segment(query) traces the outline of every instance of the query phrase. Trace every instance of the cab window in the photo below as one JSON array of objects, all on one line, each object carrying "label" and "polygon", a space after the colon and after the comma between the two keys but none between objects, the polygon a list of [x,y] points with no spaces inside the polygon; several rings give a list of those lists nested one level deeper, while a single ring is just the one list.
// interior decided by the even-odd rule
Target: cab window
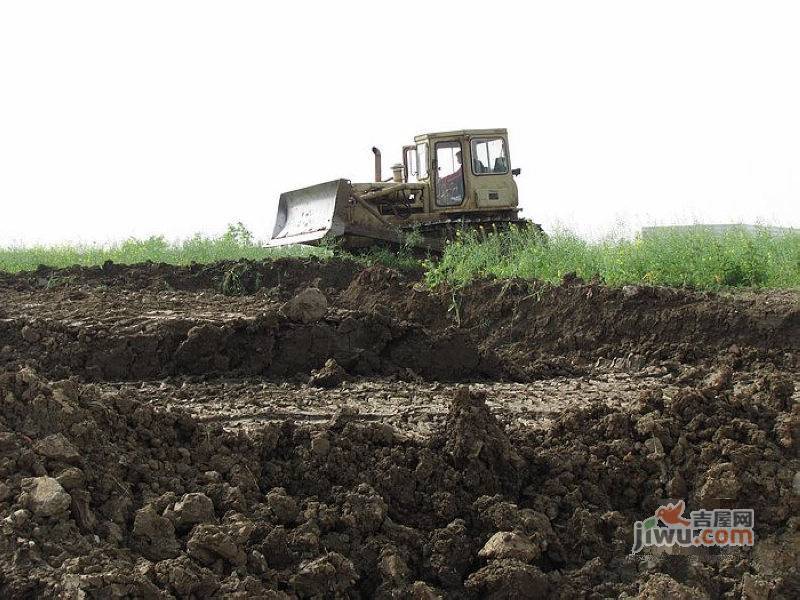
[{"label": "cab window", "polygon": [[411,181],[411,177],[413,176],[415,181],[419,180],[418,168],[417,165],[417,153],[415,147],[410,147],[405,149],[404,164],[406,171],[405,176],[407,181]]},{"label": "cab window", "polygon": [[471,144],[472,166],[472,170],[475,175],[480,175],[503,174],[508,173],[508,162],[505,142],[503,138],[499,137],[497,138],[489,138],[473,139]]},{"label": "cab window", "polygon": [[456,206],[462,204],[464,197],[464,176],[462,164],[462,151],[460,142],[456,141],[437,142],[435,146],[436,158],[435,168],[436,184],[436,205],[441,206]]},{"label": "cab window", "polygon": [[428,145],[424,142],[422,143],[418,143],[416,147],[417,157],[417,179],[420,180],[427,178],[428,174],[427,161]]}]

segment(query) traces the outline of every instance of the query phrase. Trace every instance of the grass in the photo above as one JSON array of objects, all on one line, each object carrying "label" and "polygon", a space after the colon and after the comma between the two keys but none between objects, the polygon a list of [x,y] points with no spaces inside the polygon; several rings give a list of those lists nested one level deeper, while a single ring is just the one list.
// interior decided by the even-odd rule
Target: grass
[{"label": "grass", "polygon": [[134,264],[148,261],[179,265],[198,263],[206,264],[224,260],[266,260],[287,257],[299,258],[313,256],[324,260],[336,256],[356,261],[366,266],[377,264],[404,270],[422,268],[421,260],[415,257],[410,244],[406,244],[395,250],[378,246],[353,254],[342,249],[334,242],[315,247],[299,245],[273,248],[262,246],[255,241],[250,231],[241,222],[230,226],[222,236],[212,237],[197,235],[182,241],[170,242],[162,236],[155,236],[143,240],[130,239],[120,243],[103,246],[95,244],[16,247],[0,247],[0,271],[12,273],[35,270],[40,266],[59,268],[74,266],[97,266],[109,261],[119,264]]},{"label": "grass", "polygon": [[774,234],[764,228],[751,231],[739,226],[717,234],[701,226],[631,239],[610,237],[596,242],[587,241],[567,231],[558,231],[546,238],[530,230],[513,230],[481,237],[474,233],[462,234],[447,249],[439,262],[429,265],[426,278],[431,285],[446,283],[456,286],[463,285],[477,277],[492,276],[500,278],[516,277],[556,282],[569,272],[585,279],[597,277],[609,285],[652,284],[710,289],[731,287],[792,288],[800,286],[800,233]]},{"label": "grass", "polygon": [[293,246],[282,248],[268,248],[255,243],[251,233],[240,223],[230,226],[225,233],[217,237],[208,237],[197,235],[183,241],[169,242],[162,236],[151,237],[143,240],[133,239],[107,246],[93,245],[67,245],[0,248],[0,271],[15,272],[35,270],[40,265],[57,268],[76,265],[87,266],[101,265],[108,260],[120,264],[133,264],[147,261],[167,263],[177,265],[187,265],[193,262],[202,263],[211,263],[216,261],[244,259],[259,260],[273,258],[314,256],[327,257],[332,255],[331,249],[302,246]]},{"label": "grass", "polygon": [[378,247],[354,256],[334,246],[269,248],[259,245],[243,224],[229,226],[223,235],[211,238],[198,235],[183,241],[169,242],[162,237],[126,241],[115,245],[49,246],[0,248],[0,271],[14,272],[35,270],[40,265],[55,267],[100,265],[109,260],[122,265],[150,261],[180,265],[242,259],[260,260],[282,257],[347,257],[366,265],[379,264],[402,269],[426,267],[426,281],[432,286],[445,283],[458,288],[478,277],[519,278],[558,282],[569,272],[586,279],[597,277],[609,285],[651,284],[711,289],[743,287],[762,288],[800,288],[800,233],[776,235],[765,229],[751,231],[736,227],[719,234],[699,227],[633,239],[614,237],[592,242],[567,231],[558,231],[545,238],[533,231],[520,229],[483,236],[465,232],[449,245],[440,259],[421,261],[413,255],[410,243],[396,251]]}]

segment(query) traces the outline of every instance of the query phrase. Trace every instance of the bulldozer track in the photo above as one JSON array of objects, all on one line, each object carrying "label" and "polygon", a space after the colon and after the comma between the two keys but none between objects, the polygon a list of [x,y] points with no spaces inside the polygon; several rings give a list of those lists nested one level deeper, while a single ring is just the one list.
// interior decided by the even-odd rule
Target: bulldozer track
[{"label": "bulldozer track", "polygon": [[443,239],[454,239],[458,231],[481,231],[485,233],[510,230],[512,226],[528,229],[533,229],[543,232],[541,226],[529,220],[516,217],[498,217],[494,215],[485,217],[479,216],[472,216],[462,217],[456,220],[446,219],[418,224],[400,226],[401,230],[408,232],[417,232],[426,238]]}]

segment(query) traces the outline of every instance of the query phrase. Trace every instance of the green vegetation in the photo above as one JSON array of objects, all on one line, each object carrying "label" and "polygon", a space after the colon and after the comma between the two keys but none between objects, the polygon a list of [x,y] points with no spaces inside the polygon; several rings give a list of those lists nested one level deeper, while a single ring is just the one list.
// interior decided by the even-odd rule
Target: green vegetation
[{"label": "green vegetation", "polygon": [[423,239],[422,235],[415,229],[405,233],[403,243],[398,247],[390,247],[378,245],[356,254],[349,253],[339,249],[335,249],[336,255],[347,257],[367,265],[380,264],[387,267],[403,270],[421,269],[424,263],[419,257],[419,251],[415,248]]},{"label": "green vegetation", "polygon": [[732,228],[720,234],[698,227],[684,230],[677,230],[634,239],[610,238],[595,242],[586,241],[569,232],[559,231],[547,237],[531,230],[513,230],[482,237],[473,232],[464,234],[448,247],[440,261],[428,266],[427,279],[431,285],[446,283],[456,286],[462,285],[477,277],[492,276],[503,278],[516,277],[556,282],[569,272],[585,279],[598,277],[607,284],[616,286],[632,283],[684,286],[711,289],[726,287],[753,287],[786,288],[800,286],[800,234],[773,235],[765,228],[754,232],[741,228]]},{"label": "green vegetation", "polygon": [[[94,245],[15,248],[0,248],[0,270],[15,272],[35,269],[40,265],[55,267],[100,265],[108,260],[121,264],[149,261],[180,265],[242,259],[260,260],[282,257],[345,257],[367,264],[379,264],[404,269],[426,267],[426,281],[433,286],[446,283],[457,288],[478,277],[521,278],[558,282],[569,272],[585,279],[598,278],[612,286],[636,283],[694,287],[708,289],[735,287],[800,288],[800,234],[775,235],[764,229],[753,232],[737,227],[718,234],[699,227],[633,239],[612,237],[598,241],[587,241],[567,231],[558,231],[546,237],[531,230],[519,229],[483,236],[467,231],[449,245],[440,259],[422,261],[415,255],[413,233],[399,251],[377,246],[355,256],[333,245],[317,247],[296,246],[276,249],[259,245],[248,230],[240,223],[229,227],[227,232],[215,238],[199,236],[171,244],[162,237],[127,241],[106,247]],[[241,293],[258,283],[249,281],[246,273],[233,270],[225,283],[231,293]]]},{"label": "green vegetation", "polygon": [[76,265],[87,266],[100,265],[109,260],[119,264],[132,264],[146,261],[161,262],[178,265],[186,265],[193,262],[208,263],[223,260],[247,259],[256,260],[282,257],[331,256],[330,249],[301,246],[278,248],[268,248],[258,245],[243,224],[230,225],[225,233],[217,237],[208,237],[197,235],[179,242],[169,242],[161,235],[142,240],[132,239],[108,246],[92,245],[73,245],[0,248],[0,271],[14,272],[35,270],[39,265],[58,268]]}]

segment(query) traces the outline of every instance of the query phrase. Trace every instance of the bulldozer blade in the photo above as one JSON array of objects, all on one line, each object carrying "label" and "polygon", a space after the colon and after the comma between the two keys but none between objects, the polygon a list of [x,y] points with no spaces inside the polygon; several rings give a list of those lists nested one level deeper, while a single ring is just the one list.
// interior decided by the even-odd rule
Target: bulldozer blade
[{"label": "bulldozer blade", "polygon": [[274,229],[268,246],[280,246],[292,244],[316,244],[323,238],[342,238],[340,242],[343,247],[353,248],[367,246],[379,241],[398,243],[402,241],[403,235],[400,229],[385,220],[374,206],[358,198],[348,180],[340,179],[281,194],[279,200]]},{"label": "bulldozer blade", "polygon": [[273,233],[268,245],[275,246],[303,243],[314,243],[329,233],[333,236],[344,235],[345,223],[339,216],[346,212],[351,189],[350,181],[340,179],[292,191],[285,192],[280,195]]}]

